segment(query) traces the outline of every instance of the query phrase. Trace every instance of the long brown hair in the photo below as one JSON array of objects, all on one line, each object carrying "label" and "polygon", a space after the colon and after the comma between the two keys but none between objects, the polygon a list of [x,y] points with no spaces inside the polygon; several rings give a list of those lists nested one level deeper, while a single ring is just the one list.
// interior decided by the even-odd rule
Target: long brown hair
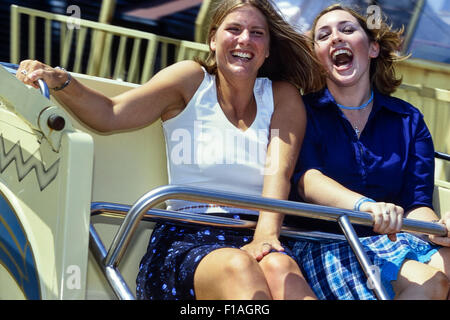
[{"label": "long brown hair", "polygon": [[399,50],[402,44],[402,35],[404,31],[403,27],[398,30],[393,30],[391,25],[387,25],[385,16],[381,17],[379,28],[369,28],[367,22],[367,18],[360,14],[354,9],[337,4],[334,4],[321,11],[314,20],[312,28],[312,39],[315,39],[315,28],[318,21],[324,14],[337,10],[342,10],[347,12],[357,19],[358,22],[367,35],[370,41],[374,41],[378,43],[380,47],[380,51],[378,57],[371,60],[370,73],[370,78],[371,84],[377,88],[381,93],[391,95],[402,82],[402,78],[397,76],[395,70],[395,63],[407,59],[410,55],[400,55]]},{"label": "long brown hair", "polygon": [[[219,1],[213,11],[207,39],[207,44],[209,44],[216,31],[227,15],[232,11],[245,5],[250,5],[258,9],[266,18],[270,35],[270,54],[258,72],[258,77],[266,77],[274,81],[281,80],[290,82],[305,93],[318,90],[321,85],[321,80],[316,71],[320,69],[320,65],[312,51],[311,40],[295,31],[291,25],[287,23],[274,7],[271,0],[226,0]],[[198,60],[210,74],[217,74],[217,65],[215,57],[215,52],[211,51],[204,61]]]}]

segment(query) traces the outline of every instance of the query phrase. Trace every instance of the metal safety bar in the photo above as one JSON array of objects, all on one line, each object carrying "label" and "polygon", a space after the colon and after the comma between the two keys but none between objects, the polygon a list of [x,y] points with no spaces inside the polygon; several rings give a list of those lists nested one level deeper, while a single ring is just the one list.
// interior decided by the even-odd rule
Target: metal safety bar
[{"label": "metal safety bar", "polygon": [[[213,191],[208,189],[197,188],[175,185],[169,185],[155,188],[144,195],[130,208],[116,234],[108,251],[104,247],[93,226],[91,228],[90,243],[94,254],[116,295],[121,299],[134,299],[134,295],[130,291],[117,268],[136,229],[138,224],[151,209],[166,200],[173,199],[211,203],[254,210],[261,210],[331,221],[337,221],[344,216],[349,222],[343,229],[345,233],[356,235],[351,223],[369,226],[373,225],[373,220],[370,214],[349,210],[290,201]],[[402,231],[406,231],[443,236],[447,234],[445,226],[439,224],[409,219],[404,219]],[[357,237],[346,237],[353,248],[361,245]],[[381,283],[375,277],[369,276],[373,283],[375,292],[378,287],[382,288]],[[381,292],[377,292],[377,297],[382,299],[386,296]],[[359,261],[364,260],[360,252],[356,250]],[[189,214],[192,220],[194,214]],[[152,213],[158,212],[153,209]]]},{"label": "metal safety bar", "polygon": [[350,246],[355,254],[360,265],[367,278],[372,285],[372,289],[379,300],[390,300],[389,296],[381,282],[379,278],[372,272],[374,268],[372,263],[368,257],[357,235],[346,214],[344,214],[338,218],[338,222],[346,237],[348,241]]},{"label": "metal safety bar", "polygon": [[[239,220],[232,218],[223,217],[205,214],[191,213],[157,209],[151,209],[145,213],[142,219],[144,221],[171,221],[175,223],[191,223],[199,225],[206,225],[216,227],[224,227],[240,229],[252,229],[256,227],[256,221],[243,220]],[[107,251],[92,222],[90,225],[90,248],[94,257],[104,273],[117,297],[121,299],[130,300],[135,299],[133,294],[119,272],[115,273],[109,268],[104,267],[104,261],[107,255]],[[293,238],[305,240],[326,242],[339,241],[346,241],[345,236],[336,234],[318,231],[304,231],[294,228],[283,226],[281,231],[281,235]],[[91,217],[107,213],[109,217],[115,217],[123,219],[128,211],[130,210],[131,206],[122,204],[101,202],[95,202],[91,204]],[[108,279],[114,277],[114,282]],[[107,274],[111,274],[109,278]]]},{"label": "metal safety bar", "polygon": [[[256,226],[256,221],[241,219],[237,219],[209,214],[204,214],[156,209],[151,209],[144,214],[142,221],[170,221],[176,223],[191,223],[199,225],[206,225],[215,227],[219,227],[239,229],[254,229]],[[293,238],[324,242],[329,242],[346,240],[345,236],[339,234],[295,228],[287,226],[282,226],[281,235]],[[95,202],[91,204],[91,216],[94,216],[107,213],[109,217],[115,217],[123,219],[128,211],[130,210],[131,206],[122,204],[102,202]]]}]

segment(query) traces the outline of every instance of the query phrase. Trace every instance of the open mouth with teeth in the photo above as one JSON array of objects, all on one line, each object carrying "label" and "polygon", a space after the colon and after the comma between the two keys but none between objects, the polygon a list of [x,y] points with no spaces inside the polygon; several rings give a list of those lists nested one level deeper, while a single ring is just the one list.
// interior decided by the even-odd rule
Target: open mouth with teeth
[{"label": "open mouth with teeth", "polygon": [[353,60],[353,53],[348,49],[342,48],[344,49],[338,49],[332,52],[331,58],[334,65],[339,68],[343,68],[350,67]]},{"label": "open mouth with teeth", "polygon": [[251,53],[239,51],[234,51],[230,54],[232,54],[232,56],[246,61],[251,60],[253,56]]}]

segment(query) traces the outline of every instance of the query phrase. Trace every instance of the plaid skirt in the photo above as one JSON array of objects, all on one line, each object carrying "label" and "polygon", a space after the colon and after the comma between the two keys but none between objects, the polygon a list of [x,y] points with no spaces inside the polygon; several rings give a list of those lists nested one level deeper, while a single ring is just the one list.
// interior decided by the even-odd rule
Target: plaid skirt
[{"label": "plaid skirt", "polygon": [[[349,244],[345,241],[341,242],[325,243],[302,241],[291,241],[290,247],[308,282],[319,299],[326,300],[375,300],[376,296],[371,289],[371,285],[368,281],[360,265]],[[406,259],[414,260],[424,263],[428,262],[440,247],[431,244],[409,233],[397,233],[397,241],[393,242],[385,235],[373,236],[360,239],[368,257],[373,264],[373,272],[381,277],[381,282],[392,300],[395,295],[390,281],[396,280],[399,270]]]}]

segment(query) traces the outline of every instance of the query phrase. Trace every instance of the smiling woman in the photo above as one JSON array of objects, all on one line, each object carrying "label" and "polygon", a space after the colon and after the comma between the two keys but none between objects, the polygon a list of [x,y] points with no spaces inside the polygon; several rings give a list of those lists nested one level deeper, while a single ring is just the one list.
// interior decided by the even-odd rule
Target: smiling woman
[{"label": "smiling woman", "polygon": [[[237,9],[228,15],[211,38],[210,46],[212,50],[216,52],[217,64],[229,62],[235,68],[240,68],[247,72],[251,72],[256,76],[259,69],[269,55],[269,44],[270,38],[267,24],[262,13],[258,11],[254,11],[249,7],[243,7]],[[217,41],[223,41],[222,50],[217,50]],[[228,52],[232,55],[228,56]]]},{"label": "smiling woman", "polygon": [[[313,60],[306,39],[294,32],[279,16],[268,1],[249,1],[232,0],[220,2],[213,16],[208,40],[211,50],[206,61],[201,63],[205,70],[203,79],[181,112],[163,122],[169,157],[169,180],[175,184],[186,184],[247,194],[262,194],[266,196],[286,199],[289,189],[288,177],[292,171],[292,161],[288,161],[298,150],[305,124],[298,90],[289,83],[274,80],[288,79],[298,88],[310,89],[309,79],[317,79],[312,73]],[[275,252],[264,258],[271,251],[284,251],[275,234],[266,233],[272,229],[278,230],[281,216],[262,213],[253,242],[251,235],[209,228],[182,228],[166,224],[159,225],[153,233],[146,256],[142,260],[138,281],[138,295],[143,298],[251,299],[300,299],[314,296],[304,280],[298,267],[290,256]],[[170,201],[168,209],[209,213],[233,213],[236,218],[244,214],[255,216],[257,212],[226,207],[180,201]],[[287,56],[294,58],[289,69],[286,64],[287,60],[269,60],[272,55],[278,56],[272,45],[287,35],[294,36],[285,43]],[[220,138],[229,136],[237,143],[223,145]],[[264,168],[278,158],[277,167],[269,172]],[[290,273],[294,280],[288,284],[283,280]],[[178,140],[173,140],[173,136],[183,137],[182,149]],[[258,77],[265,66],[267,78]],[[189,161],[182,165],[175,165],[181,158]],[[171,240],[167,242],[168,232]]]},{"label": "smiling woman", "polygon": [[[16,77],[31,86],[38,78],[43,78],[50,88],[64,88],[53,91],[54,97],[90,127],[101,132],[136,129],[150,124],[161,118],[166,141],[169,183],[282,199],[287,199],[290,187],[289,179],[302,142],[306,124],[305,112],[299,90],[308,91],[315,89],[320,80],[316,75],[317,65],[307,38],[295,32],[274,8],[269,0],[227,0],[219,2],[214,12],[208,39],[210,53],[206,61],[185,61],[174,64],[159,72],[145,84],[112,98],[89,88],[60,68],[53,68],[38,61],[26,60],[21,62]],[[282,246],[278,237],[283,216],[262,211],[254,233],[207,227],[192,227],[161,223],[155,225],[146,254],[142,258],[137,279],[137,298],[144,299],[295,299],[314,298],[314,294],[306,283],[298,266],[287,249]],[[249,213],[255,220],[258,213],[209,204],[169,201],[168,209],[203,213],[232,214],[236,217]],[[221,156],[214,153],[222,145],[214,137],[219,131],[221,137],[231,136],[237,142],[227,146]],[[257,151],[257,156],[248,156]]]},{"label": "smiling woman", "polygon": [[[390,298],[403,299],[446,299],[449,289],[450,237],[432,237],[429,242],[411,234],[400,232],[403,217],[427,221],[438,220],[432,205],[434,166],[434,151],[432,139],[421,113],[407,102],[390,96],[401,83],[395,73],[395,62],[404,59],[397,51],[401,42],[401,31],[392,30],[384,21],[376,28],[370,28],[366,18],[349,8],[334,4],[317,15],[313,26],[314,50],[326,72],[326,85],[322,90],[304,97],[308,116],[308,126],[293,181],[293,187],[304,200],[318,204],[368,212],[375,218],[373,227],[357,228],[361,242],[375,267],[379,268],[381,280]],[[357,260],[347,243],[320,244],[309,244],[299,241],[292,247],[318,297],[325,299],[373,299],[375,295],[371,291],[362,270],[357,265]],[[450,212],[439,221],[450,230]],[[316,281],[317,274],[326,275],[326,281]]]},{"label": "smiling woman", "polygon": [[[269,46],[269,50],[265,56],[266,60],[258,72],[258,77],[267,77],[273,80],[284,80],[289,82],[304,92],[308,92],[315,91],[321,87],[322,83],[320,77],[316,74],[320,66],[313,55],[305,54],[305,52],[310,52],[310,46],[311,42],[304,36],[300,34],[289,25],[285,21],[274,8],[271,1],[253,1],[217,1],[217,7],[213,9],[213,14],[206,41],[209,44],[226,15],[224,12],[230,12],[239,7],[249,4],[257,9],[265,15],[267,22],[267,29],[259,25],[259,29],[253,30],[253,37],[260,36],[267,37],[266,31],[270,39]],[[209,73],[216,74],[217,69],[216,58],[216,52],[212,50],[202,65],[206,68]],[[242,20],[236,22],[236,29],[239,30]],[[301,61],[297,58],[302,56]],[[217,10],[220,5],[221,9]]]},{"label": "smiling woman", "polygon": [[[358,83],[365,84],[359,80],[365,75],[369,74],[370,70],[370,61],[378,56],[379,52],[379,46],[378,42],[370,41],[368,35],[359,23],[357,19],[343,11],[338,11],[328,14],[324,14],[322,19],[315,20],[314,27],[315,52],[322,64],[327,69],[327,76],[329,80],[328,87],[333,91],[333,82],[338,82],[342,85],[352,86]],[[361,92],[368,91],[361,87]],[[355,57],[353,52],[359,52]],[[365,101],[369,97],[363,97]],[[347,102],[342,104],[349,105]],[[360,105],[363,101],[357,104]]]}]

